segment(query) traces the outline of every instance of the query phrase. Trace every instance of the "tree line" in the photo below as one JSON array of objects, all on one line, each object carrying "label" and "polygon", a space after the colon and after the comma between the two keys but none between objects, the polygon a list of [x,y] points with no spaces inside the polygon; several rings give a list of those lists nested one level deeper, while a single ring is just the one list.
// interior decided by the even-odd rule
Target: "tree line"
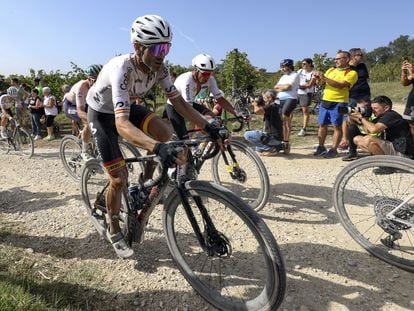
[{"label": "tree line", "polygon": [[[250,62],[247,53],[234,49],[227,53],[225,59],[218,63],[215,75],[219,85],[226,95],[231,95],[236,89],[246,91],[252,90],[253,93],[259,93],[265,89],[272,88],[279,79],[281,75],[281,71],[273,72],[268,72],[264,69],[253,66]],[[399,80],[402,60],[407,57],[410,61],[414,61],[414,40],[407,35],[402,35],[393,41],[389,42],[388,46],[376,48],[370,52],[365,51],[364,61],[369,70],[371,82],[386,82]],[[61,87],[64,84],[72,85],[81,79],[85,78],[84,71],[71,61],[72,70],[66,73],[59,72],[61,70],[53,71],[48,73],[43,70],[38,70],[30,69],[30,76],[12,75],[6,78],[0,74],[0,91],[4,91],[9,86],[10,79],[15,77],[19,78],[20,82],[31,86],[35,77],[41,77],[43,86],[49,86],[52,90],[53,94],[61,98],[63,95]],[[316,69],[321,71],[325,71],[334,64],[333,58],[327,56],[327,53],[315,53],[312,58]],[[191,70],[191,68],[173,64],[166,62],[171,72],[178,74]],[[295,66],[296,70],[301,68],[301,60],[296,60]],[[156,87],[153,91],[157,96],[161,95],[160,87]]]}]

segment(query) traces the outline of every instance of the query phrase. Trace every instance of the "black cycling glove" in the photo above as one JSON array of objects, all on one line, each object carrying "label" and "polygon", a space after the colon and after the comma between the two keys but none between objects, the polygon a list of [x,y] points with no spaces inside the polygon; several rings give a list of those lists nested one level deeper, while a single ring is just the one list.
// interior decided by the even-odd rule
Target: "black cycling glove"
[{"label": "black cycling glove", "polygon": [[169,167],[173,165],[174,164],[178,154],[183,151],[183,148],[179,147],[174,147],[174,146],[163,143],[156,143],[154,148],[153,151],[161,160],[163,166]]},{"label": "black cycling glove", "polygon": [[208,133],[211,138],[215,140],[221,139],[225,140],[224,139],[228,138],[230,134],[229,133],[227,129],[222,127],[214,127],[216,126],[209,124],[211,123],[207,123],[204,129],[204,131]]}]

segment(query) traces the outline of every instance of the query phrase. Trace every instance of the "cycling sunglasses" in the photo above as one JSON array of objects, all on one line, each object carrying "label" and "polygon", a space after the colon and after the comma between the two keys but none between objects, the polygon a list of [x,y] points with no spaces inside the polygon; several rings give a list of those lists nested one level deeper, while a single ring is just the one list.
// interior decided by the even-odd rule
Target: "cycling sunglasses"
[{"label": "cycling sunglasses", "polygon": [[169,52],[171,45],[171,43],[158,43],[160,44],[145,45],[146,48],[148,48],[150,52],[153,56],[158,57],[162,55],[162,53],[165,57]]},{"label": "cycling sunglasses", "polygon": [[213,73],[213,71],[204,71],[198,70],[198,71],[201,75],[201,76],[205,78],[209,78]]}]

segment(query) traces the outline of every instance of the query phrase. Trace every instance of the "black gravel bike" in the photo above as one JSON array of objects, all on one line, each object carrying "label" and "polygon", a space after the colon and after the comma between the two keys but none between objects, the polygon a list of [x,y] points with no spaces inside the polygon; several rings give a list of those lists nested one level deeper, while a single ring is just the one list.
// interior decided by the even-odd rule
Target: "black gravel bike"
[{"label": "black gravel bike", "polygon": [[[170,253],[182,274],[196,291],[207,301],[219,310],[276,310],[280,305],[284,297],[286,282],[286,275],[282,256],[273,235],[264,222],[255,211],[235,194],[216,184],[205,181],[195,180],[187,176],[194,164],[190,155],[186,166],[186,176],[179,165],[169,179],[166,167],[157,171],[158,175],[147,181],[129,178],[128,189],[123,192],[120,219],[120,224],[127,243],[142,243],[144,239],[144,232],[151,215],[159,200],[168,186],[172,188],[165,200],[162,216],[163,228]],[[100,161],[94,159],[87,162],[84,167],[81,180],[83,200],[89,216],[95,228],[105,238],[108,224],[105,200],[108,184],[106,173]],[[201,144],[204,138],[169,142],[177,147],[195,148]],[[129,163],[153,161],[153,155],[124,159]]]},{"label": "black gravel bike", "polygon": [[374,256],[390,264],[414,273],[414,160],[393,156],[370,156],[354,161],[345,167],[339,174],[336,179],[333,190],[333,202],[341,223],[354,240]]}]

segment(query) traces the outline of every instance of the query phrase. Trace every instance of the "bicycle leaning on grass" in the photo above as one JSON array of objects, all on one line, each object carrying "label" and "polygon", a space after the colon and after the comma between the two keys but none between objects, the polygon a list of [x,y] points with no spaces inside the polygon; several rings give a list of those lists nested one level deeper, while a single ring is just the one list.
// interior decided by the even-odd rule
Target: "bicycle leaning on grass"
[{"label": "bicycle leaning on grass", "polygon": [[[143,182],[129,176],[128,188],[123,192],[120,219],[121,230],[126,240],[130,245],[134,242],[143,243],[145,228],[159,200],[168,186],[174,187],[165,200],[162,216],[163,228],[169,250],[180,271],[194,289],[207,301],[220,310],[276,310],[283,300],[286,283],[286,275],[282,256],[273,235],[264,222],[255,211],[235,194],[217,184],[192,179],[182,173],[182,166],[178,166],[169,179],[166,167],[158,170],[159,174],[151,180]],[[82,172],[82,197],[90,219],[100,235],[106,239],[106,232],[108,225],[105,197],[109,182],[104,168],[99,160],[92,159],[86,163]],[[176,147],[194,148],[204,142],[204,138],[168,142]],[[154,155],[124,159],[128,163],[144,163],[154,159]],[[187,173],[194,165],[189,156],[189,161],[186,165]]]},{"label": "bicycle leaning on grass", "polygon": [[380,156],[369,156],[354,161],[343,169],[337,176],[333,189],[333,203],[341,223],[354,240],[374,256],[390,264],[414,273],[414,160],[395,156],[382,155]]},{"label": "bicycle leaning on grass", "polygon": [[7,155],[10,151],[14,151],[20,154],[29,158],[33,156],[34,152],[34,143],[33,139],[27,130],[20,126],[20,125],[14,118],[10,117],[8,124],[6,128],[6,132],[8,133],[8,138],[0,138],[0,152]]}]

